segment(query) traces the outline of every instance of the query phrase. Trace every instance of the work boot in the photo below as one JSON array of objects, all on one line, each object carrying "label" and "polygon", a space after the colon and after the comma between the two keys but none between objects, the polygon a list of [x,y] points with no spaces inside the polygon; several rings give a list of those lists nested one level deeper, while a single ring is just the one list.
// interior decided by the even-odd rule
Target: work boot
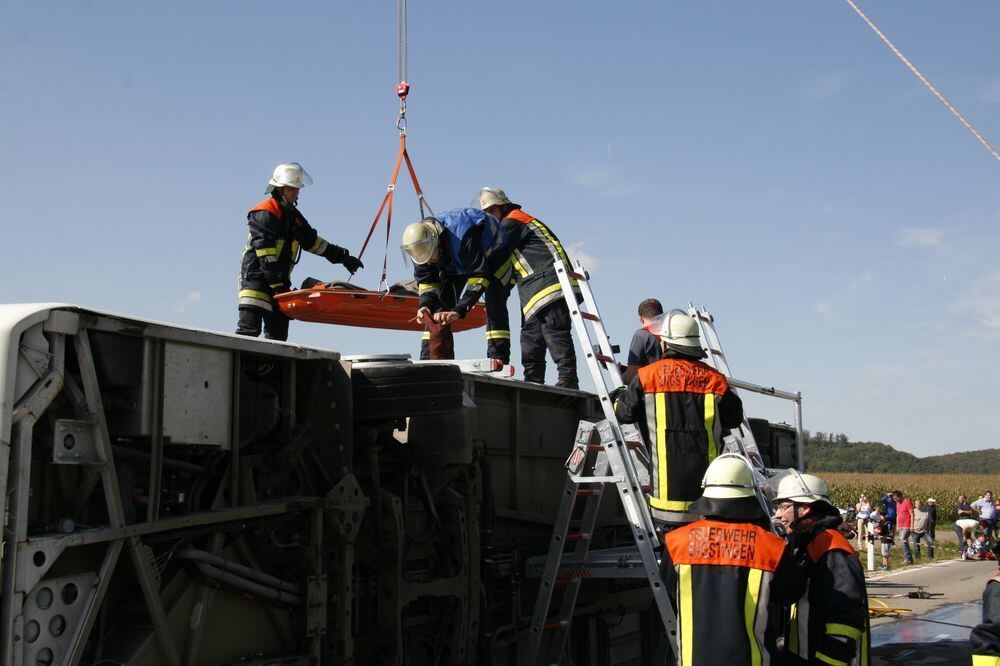
[{"label": "work boot", "polygon": [[577,390],[579,389],[578,381],[570,379],[564,378],[559,378],[555,384],[555,386],[565,388]]}]

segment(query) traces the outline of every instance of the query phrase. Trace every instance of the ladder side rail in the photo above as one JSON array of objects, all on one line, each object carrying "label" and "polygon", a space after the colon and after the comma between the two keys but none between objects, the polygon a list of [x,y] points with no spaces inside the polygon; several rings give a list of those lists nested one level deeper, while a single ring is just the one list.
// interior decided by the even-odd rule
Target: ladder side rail
[{"label": "ladder side rail", "polygon": [[[660,564],[655,552],[659,547],[658,539],[643,493],[635,493],[635,489],[623,481],[618,483],[618,491],[624,508],[633,530],[633,537],[641,557],[649,585],[653,593],[664,628],[669,639],[674,641],[677,629],[676,618],[660,573]],[[620,453],[615,456],[609,455],[608,459],[611,465],[613,473],[619,473],[624,471],[623,457]],[[602,432],[602,439],[606,444],[613,436],[613,432],[604,423],[598,425],[599,431],[603,426],[607,429]]]},{"label": "ladder side rail", "polygon": [[624,385],[620,369],[615,358],[615,353],[598,308],[590,283],[589,274],[579,260],[575,260],[573,268],[577,274],[585,276],[586,280],[578,280],[581,291],[587,311],[597,318],[590,323],[598,335],[598,344],[603,355],[614,360],[604,367],[611,381],[610,386],[611,391]]},{"label": "ladder side rail", "polygon": [[[611,363],[604,364],[597,356],[590,330],[582,314],[581,305],[577,299],[569,272],[562,261],[556,261],[554,265],[571,317],[578,338],[582,346],[605,417],[611,423],[619,442],[625,442],[610,396],[611,391],[623,385],[620,371],[614,357],[614,352],[598,311],[589,282],[588,275],[580,262],[576,261],[576,272],[583,278],[576,281],[588,313],[597,318],[589,320],[600,343],[597,347],[601,350],[602,355],[612,359]],[[632,459],[628,456],[625,464],[626,472],[634,487],[639,487],[637,471],[634,467]]]},{"label": "ladder side rail", "polygon": [[583,352],[591,375],[594,379],[596,391],[600,399],[602,409],[607,419],[614,419],[614,412],[604,375],[592,343],[590,333],[581,314],[581,309],[565,266],[558,260],[555,264],[557,274],[571,317],[577,337],[583,347]]},{"label": "ladder side rail", "polygon": [[[729,380],[732,374],[714,326],[714,318],[708,310],[704,308],[699,309],[689,302],[689,314],[694,317],[697,323],[703,346],[708,356],[709,364]],[[743,455],[747,454],[746,448],[752,450],[755,456],[747,458],[754,462],[758,462],[762,467],[763,464],[755,438],[750,427],[748,418],[744,412],[740,429],[743,440]],[[738,395],[737,389],[733,385],[732,390]]]},{"label": "ladder side rail", "polygon": [[577,484],[568,475],[550,541],[544,567],[540,580],[528,636],[525,665],[534,666],[541,647],[548,611],[551,605],[565,544],[565,538],[569,530],[576,498]]},{"label": "ladder side rail", "polygon": [[[570,626],[583,578],[578,576],[573,578],[564,589],[558,614],[559,624],[554,630],[551,638],[549,663],[558,663],[570,633]],[[592,546],[594,533],[602,499],[604,485],[601,493],[588,497],[579,526],[579,532],[586,536],[577,542],[573,551],[573,559],[578,562],[586,562]],[[608,456],[599,454],[594,466],[594,477],[604,477],[607,473],[609,463]]]}]

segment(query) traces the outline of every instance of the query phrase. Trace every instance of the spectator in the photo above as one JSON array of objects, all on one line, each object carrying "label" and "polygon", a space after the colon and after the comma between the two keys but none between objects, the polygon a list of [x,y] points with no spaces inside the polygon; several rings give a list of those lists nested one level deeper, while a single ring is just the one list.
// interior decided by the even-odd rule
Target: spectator
[{"label": "spectator", "polygon": [[919,559],[921,557],[920,544],[921,540],[926,540],[930,559],[934,559],[934,541],[929,532],[928,526],[930,522],[930,514],[922,500],[918,498],[912,512],[912,534],[914,542],[914,550],[915,558]]},{"label": "spectator", "polygon": [[912,530],[913,506],[911,501],[907,498],[905,498],[899,489],[893,492],[893,498],[896,504],[896,528],[903,551],[904,564],[913,564],[913,559],[910,544],[910,535]]},{"label": "spectator", "polygon": [[985,533],[980,533],[969,545],[966,551],[963,555],[963,559],[980,560],[993,559],[994,557],[990,547],[990,544]]},{"label": "spectator", "polygon": [[965,551],[966,538],[971,535],[971,529],[973,529],[979,524],[974,518],[974,512],[965,495],[959,495],[956,507],[957,520],[955,521],[954,528],[961,553]]},{"label": "spectator", "polygon": [[863,541],[866,537],[868,532],[868,524],[872,511],[872,506],[865,494],[861,494],[856,505],[857,531],[857,542],[859,550],[862,547]]},{"label": "spectator", "polygon": [[995,538],[996,533],[997,515],[996,505],[993,499],[992,491],[987,490],[982,498],[972,503],[971,507],[979,513],[979,519],[984,525],[990,538]]},{"label": "spectator", "polygon": [[932,541],[935,539],[935,535],[937,516],[936,500],[932,497],[928,497],[926,503],[929,516],[928,529],[928,533]]},{"label": "spectator", "polygon": [[893,542],[893,523],[889,522],[885,517],[881,516],[874,512],[871,519],[871,533],[869,537],[874,543],[876,541],[881,544],[882,570],[890,570],[889,559]]},{"label": "spectator", "polygon": [[893,493],[887,494],[880,500],[884,507],[882,514],[885,520],[892,524],[894,530],[895,529],[896,523],[896,502],[894,498],[895,490]]}]

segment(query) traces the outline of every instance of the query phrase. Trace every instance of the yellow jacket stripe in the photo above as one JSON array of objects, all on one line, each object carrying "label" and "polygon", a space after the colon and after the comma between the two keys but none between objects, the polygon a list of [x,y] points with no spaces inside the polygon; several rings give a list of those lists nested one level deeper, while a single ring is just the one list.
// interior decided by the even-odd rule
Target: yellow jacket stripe
[{"label": "yellow jacket stripe", "polygon": [[864,634],[862,629],[843,624],[835,623],[827,623],[825,626],[825,633],[829,635],[842,636],[857,640]]},{"label": "yellow jacket stripe", "polygon": [[848,666],[849,662],[835,659],[817,651],[815,654],[815,659],[823,663],[828,664],[832,666]]},{"label": "yellow jacket stripe", "polygon": [[693,640],[694,631],[693,620],[694,615],[693,608],[693,593],[691,565],[679,565],[677,569],[679,586],[678,594],[680,607],[678,617],[680,625],[679,630],[679,636],[681,660],[681,666],[693,666],[694,661],[693,656],[694,651]]},{"label": "yellow jacket stripe", "polygon": [[751,666],[761,666],[762,660],[760,646],[764,641],[764,626],[758,627],[756,622],[763,570],[757,569],[750,569],[748,575],[746,595],[744,603],[744,615],[751,653]]},{"label": "yellow jacket stripe", "polygon": [[511,335],[509,330],[490,330],[486,332],[486,340],[497,339],[510,339]]},{"label": "yellow jacket stripe", "polygon": [[469,277],[466,284],[466,289],[477,287],[481,287],[482,289],[486,289],[489,284],[488,278],[476,277]]},{"label": "yellow jacket stripe", "polygon": [[984,655],[974,655],[972,657],[972,666],[1000,666],[1000,656]]}]

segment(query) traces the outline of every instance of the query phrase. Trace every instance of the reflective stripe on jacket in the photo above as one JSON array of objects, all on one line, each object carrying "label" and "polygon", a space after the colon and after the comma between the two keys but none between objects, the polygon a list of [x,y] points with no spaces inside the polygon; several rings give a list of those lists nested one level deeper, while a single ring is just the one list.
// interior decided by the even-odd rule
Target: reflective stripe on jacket
[{"label": "reflective stripe on jacket", "polygon": [[700,361],[678,356],[670,356],[640,369],[616,404],[616,414],[623,423],[637,423],[649,444],[651,455],[651,487],[650,506],[655,517],[670,521],[677,520],[672,514],[685,511],[701,494],[701,479],[708,465],[718,454],[723,430],[738,426],[742,419],[742,407],[739,399],[729,388],[725,376]]},{"label": "reflective stripe on jacket", "polygon": [[805,551],[809,573],[806,591],[792,608],[786,647],[788,651],[812,663],[820,662],[838,666],[868,666],[870,662],[870,643],[866,586],[860,562],[850,542],[837,529],[825,529],[810,540]]},{"label": "reflective stripe on jacket", "polygon": [[297,263],[301,249],[320,256],[327,250],[328,244],[309,224],[294,206],[282,203],[275,195],[254,206],[247,214],[249,233],[241,264],[239,299],[240,305],[250,305],[271,311],[273,302],[272,297],[275,288],[280,285],[290,286],[292,268]]},{"label": "reflective stripe on jacket", "polygon": [[[519,209],[514,209],[501,221],[508,236],[508,245],[511,249],[509,260],[497,272],[496,277],[502,280],[509,276],[509,282],[517,284],[522,313],[525,320],[529,319],[549,304],[564,297],[554,267],[555,260],[561,260],[567,269],[571,268],[570,260],[561,243],[552,231],[538,219]],[[577,281],[572,279],[571,284],[576,285]]]},{"label": "reflective stripe on jacket", "polygon": [[[679,666],[714,666],[720,664],[767,666],[774,656],[778,617],[769,618],[769,602],[776,601],[783,587],[802,587],[785,541],[758,525],[751,523],[706,519],[677,528],[664,536],[665,549],[661,569],[667,589],[677,610],[678,627],[676,651]],[[792,576],[798,584],[789,583]]]}]

